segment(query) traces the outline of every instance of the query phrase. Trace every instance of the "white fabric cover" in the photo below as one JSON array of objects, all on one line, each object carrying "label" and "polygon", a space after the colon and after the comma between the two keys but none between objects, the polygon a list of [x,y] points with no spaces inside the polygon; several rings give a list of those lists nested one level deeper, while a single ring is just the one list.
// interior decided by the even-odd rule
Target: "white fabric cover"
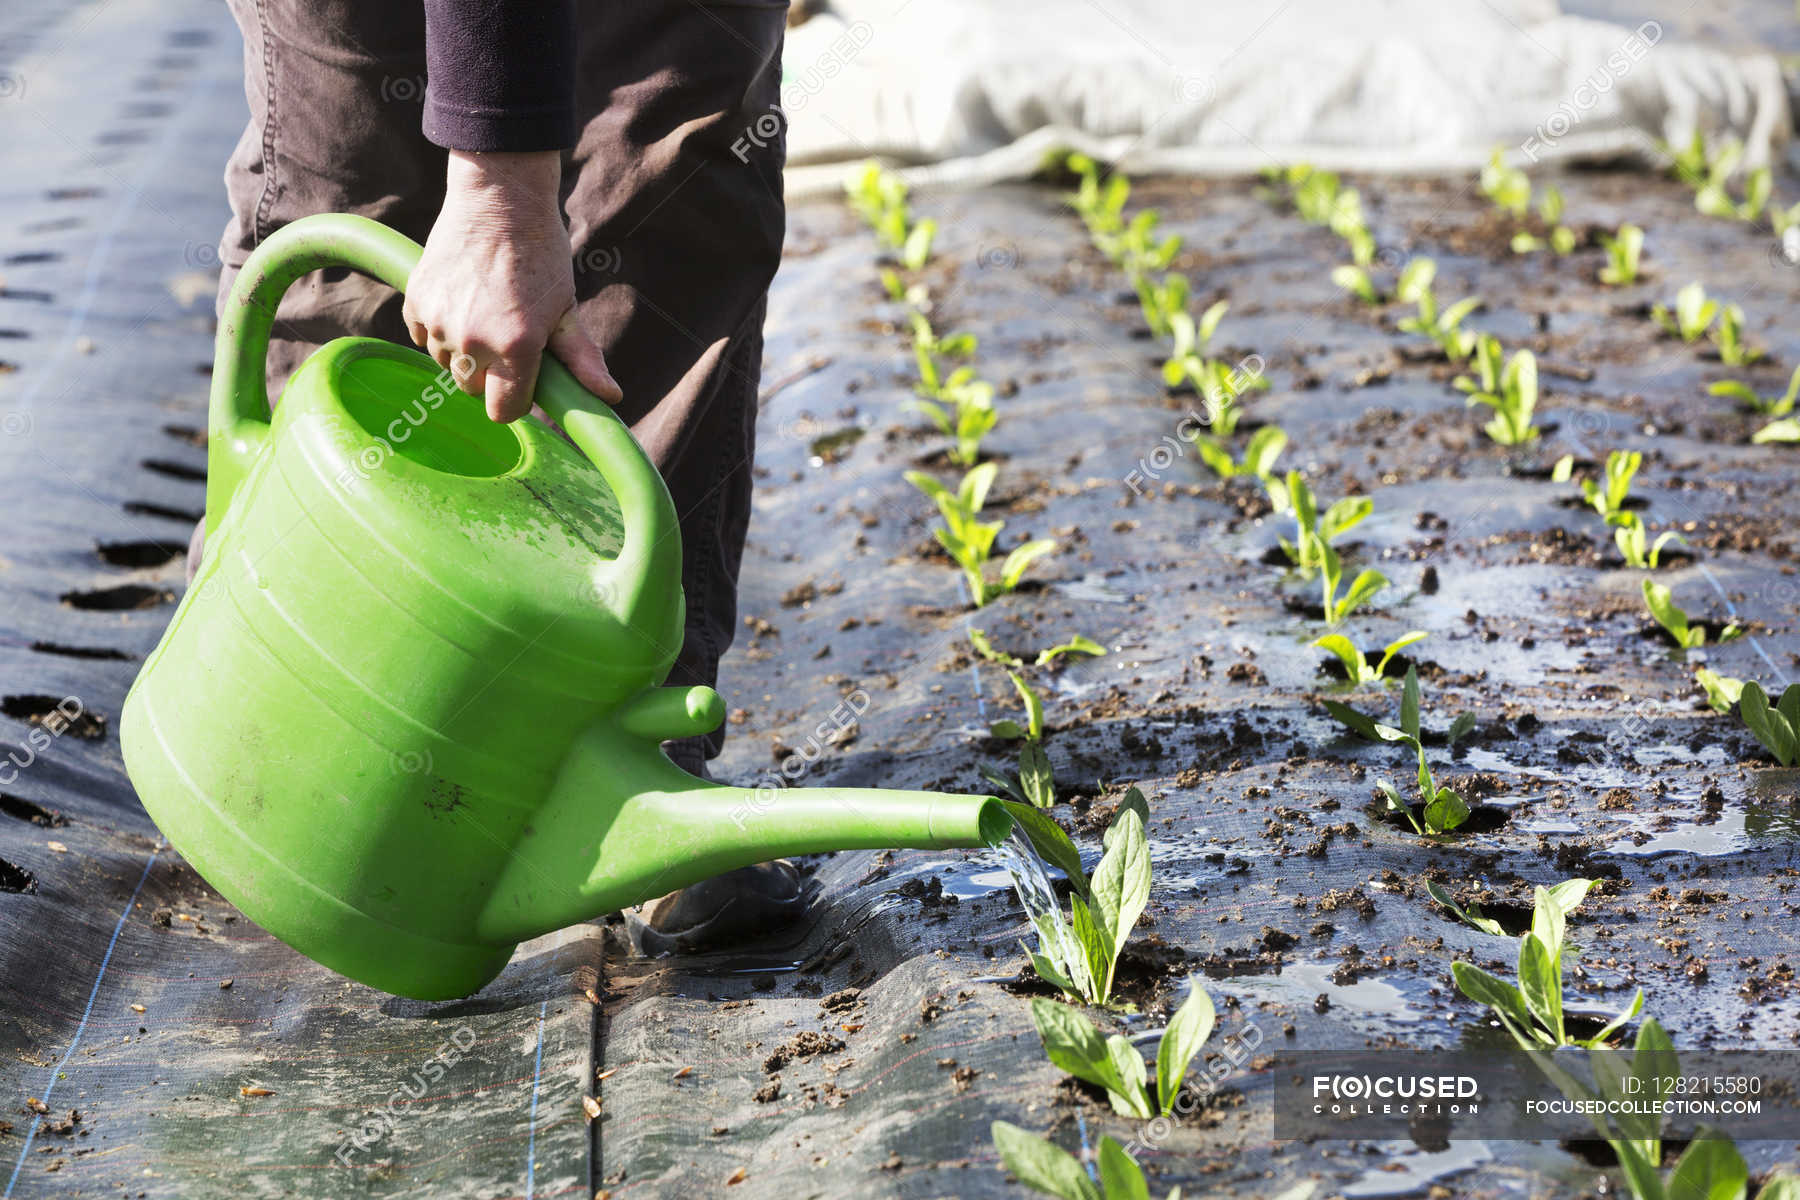
[{"label": "white fabric cover", "polygon": [[1470,169],[1499,145],[1519,165],[1648,149],[1654,139],[1685,139],[1694,127],[1742,139],[1751,165],[1767,162],[1791,132],[1786,88],[1774,57],[1675,43],[1654,21],[1633,28],[1561,14],[1555,0],[997,0],[832,0],[832,8],[788,32],[781,114],[789,124],[789,194],[801,196],[839,188],[845,163],[876,156],[907,166],[913,182],[971,184],[1025,176],[1055,147],[1081,148],[1138,173],[1238,174],[1297,160],[1335,169],[1426,172]]}]

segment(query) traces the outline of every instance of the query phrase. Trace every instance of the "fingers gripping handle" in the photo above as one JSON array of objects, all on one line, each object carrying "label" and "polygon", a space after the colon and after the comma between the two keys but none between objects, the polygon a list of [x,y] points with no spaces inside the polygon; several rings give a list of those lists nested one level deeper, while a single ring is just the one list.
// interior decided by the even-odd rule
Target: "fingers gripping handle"
[{"label": "fingers gripping handle", "polygon": [[[271,411],[265,383],[268,345],[279,302],[290,285],[313,270],[338,266],[353,267],[403,292],[422,252],[413,240],[371,219],[348,214],[321,214],[294,221],[266,239],[247,259],[221,312],[209,406],[208,480],[205,525],[210,537],[269,436]],[[636,441],[611,408],[587,391],[561,363],[544,355],[534,399],[594,464],[619,501],[625,532],[624,544],[615,563],[595,566],[609,606],[630,624],[638,604],[657,604],[680,575],[681,552],[677,519],[667,487]]]}]

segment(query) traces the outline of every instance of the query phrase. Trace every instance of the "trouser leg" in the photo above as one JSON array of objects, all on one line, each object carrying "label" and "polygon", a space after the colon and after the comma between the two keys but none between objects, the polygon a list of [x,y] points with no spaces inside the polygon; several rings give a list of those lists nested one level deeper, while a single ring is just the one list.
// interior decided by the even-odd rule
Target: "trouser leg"
[{"label": "trouser leg", "polygon": [[[784,219],[781,197],[782,142],[776,110],[785,3],[701,4],[687,0],[594,1],[580,10],[579,94],[584,131],[564,170],[564,198],[575,249],[579,319],[602,346],[626,397],[621,412],[669,484],[680,517],[688,622],[670,682],[711,684],[735,630],[737,576],[749,511],[755,411],[766,291],[779,261]],[[343,211],[367,214],[423,242],[442,203],[444,154],[418,133],[424,73],[423,25],[418,4],[389,0],[230,0],[245,38],[246,91],[252,118],[225,174],[233,216],[221,243],[223,297],[248,253],[277,228],[312,212]],[[407,341],[397,293],[353,271],[328,271],[301,280],[283,298],[270,348],[270,395],[305,356],[326,340],[351,333]],[[690,763],[717,752],[722,734],[678,750]]]},{"label": "trouser leg", "polygon": [[[588,328],[596,331],[625,396],[622,413],[663,473],[680,517],[687,616],[685,637],[670,682],[711,685],[735,631],[737,578],[750,509],[754,431],[766,293],[779,262],[785,221],[780,184],[784,150],[777,108],[786,3],[706,4],[683,0],[588,4],[583,9],[578,99],[588,116],[565,183],[577,269],[577,291]],[[723,732],[671,750],[685,766],[717,753]]]}]

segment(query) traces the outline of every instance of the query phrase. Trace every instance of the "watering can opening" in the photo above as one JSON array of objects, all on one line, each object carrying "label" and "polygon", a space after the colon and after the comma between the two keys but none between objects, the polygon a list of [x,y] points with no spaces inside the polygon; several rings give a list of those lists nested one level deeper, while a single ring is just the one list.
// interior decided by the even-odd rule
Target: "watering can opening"
[{"label": "watering can opening", "polygon": [[378,339],[348,339],[329,360],[335,365],[335,385],[343,407],[370,437],[393,453],[441,473],[471,478],[501,476],[515,469],[523,457],[522,439],[512,425],[498,424],[487,417],[480,403],[458,390],[449,372],[421,353]]}]

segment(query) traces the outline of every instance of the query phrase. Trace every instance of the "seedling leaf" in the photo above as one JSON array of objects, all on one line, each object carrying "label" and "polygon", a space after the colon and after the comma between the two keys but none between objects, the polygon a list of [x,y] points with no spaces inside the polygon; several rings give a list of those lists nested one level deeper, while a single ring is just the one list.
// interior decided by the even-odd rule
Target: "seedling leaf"
[{"label": "seedling leaf", "polygon": [[1143,1058],[1131,1042],[1123,1036],[1115,1034],[1106,1039],[1106,1050],[1114,1073],[1120,1081],[1119,1086],[1109,1089],[1108,1096],[1114,1111],[1124,1116],[1146,1119],[1154,1115],[1148,1093],[1147,1073]]},{"label": "seedling leaf", "polygon": [[1524,998],[1519,989],[1499,978],[1469,963],[1456,961],[1452,963],[1453,976],[1460,991],[1474,1002],[1488,1005],[1522,1031],[1532,1027]]},{"label": "seedling leaf", "polygon": [[1053,1144],[1007,1122],[995,1120],[990,1127],[991,1136],[1006,1168],[1026,1186],[1063,1200],[1102,1200],[1102,1190],[1089,1176],[1077,1159]]},{"label": "seedling leaf", "polygon": [[1029,803],[1040,809],[1052,808],[1056,801],[1052,770],[1046,753],[1039,742],[1029,741],[1021,748],[1019,770],[1021,786]]},{"label": "seedling leaf", "polygon": [[1563,1045],[1562,992],[1559,958],[1551,956],[1550,949],[1534,933],[1521,937],[1518,962],[1519,990],[1529,1010],[1543,1028],[1549,1032],[1551,1045]]},{"label": "seedling leaf", "polygon": [[1159,1113],[1166,1116],[1172,1111],[1188,1066],[1213,1031],[1216,1021],[1216,1008],[1197,978],[1190,978],[1189,995],[1172,1017],[1160,1040],[1157,1059],[1157,1084]]},{"label": "seedling leaf", "polygon": [[1050,539],[1036,539],[1022,544],[1009,553],[1002,565],[1000,583],[1003,592],[1010,592],[1017,588],[1025,571],[1034,560],[1056,549],[1056,542]]},{"label": "seedling leaf", "polygon": [[1452,912],[1467,924],[1491,936],[1502,937],[1507,936],[1504,928],[1496,921],[1481,914],[1475,909],[1466,909],[1458,903],[1448,889],[1433,881],[1427,880],[1426,890],[1432,899]]},{"label": "seedling leaf", "polygon": [[1746,1194],[1748,1178],[1747,1167],[1742,1157],[1728,1136],[1703,1128],[1700,1135],[1691,1143],[1678,1161],[1667,1182],[1666,1195],[1679,1200],[1738,1200]]},{"label": "seedling leaf", "polygon": [[1343,703],[1332,700],[1325,700],[1324,704],[1330,714],[1351,730],[1372,741],[1386,740],[1379,734],[1376,723],[1372,719]]},{"label": "seedling leaf", "polygon": [[1411,738],[1415,740],[1419,738],[1421,695],[1416,669],[1409,667],[1403,682],[1403,687],[1400,718],[1400,728]]},{"label": "seedling leaf", "polygon": [[1090,889],[1099,923],[1110,939],[1106,964],[1106,986],[1101,989],[1101,1000],[1109,993],[1112,966],[1149,898],[1151,867],[1142,816],[1135,808],[1122,806],[1113,819],[1118,828],[1091,880]]},{"label": "seedling leaf", "polygon": [[1129,1153],[1113,1138],[1104,1135],[1100,1142],[1098,1154],[1098,1168],[1106,1200],[1149,1200],[1148,1186],[1141,1169]]},{"label": "seedling leaf", "polygon": [[1124,835],[1125,829],[1118,820],[1119,816],[1128,809],[1136,812],[1143,827],[1147,829],[1149,818],[1148,804],[1139,788],[1135,785],[1131,785],[1116,806],[1111,822],[1103,835],[1103,849],[1110,849],[1115,838]]},{"label": "seedling leaf", "polygon": [[1456,829],[1468,819],[1469,809],[1460,796],[1448,788],[1439,788],[1435,798],[1425,807],[1424,820],[1427,830],[1436,833],[1446,832]]}]

